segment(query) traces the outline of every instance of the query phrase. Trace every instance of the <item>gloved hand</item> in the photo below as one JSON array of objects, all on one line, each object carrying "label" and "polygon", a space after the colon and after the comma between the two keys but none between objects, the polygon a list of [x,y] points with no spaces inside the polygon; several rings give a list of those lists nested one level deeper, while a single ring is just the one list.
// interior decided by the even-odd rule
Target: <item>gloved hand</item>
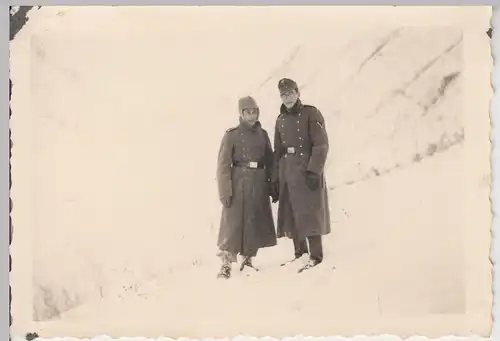
[{"label": "gloved hand", "polygon": [[270,183],[270,195],[272,199],[272,203],[276,203],[279,199],[279,182],[275,181]]},{"label": "gloved hand", "polygon": [[309,171],[307,171],[306,174],[306,183],[309,188],[313,191],[317,190],[320,186],[320,175],[317,174]]},{"label": "gloved hand", "polygon": [[221,202],[223,206],[227,208],[231,207],[232,202],[232,198],[230,195],[229,197],[225,197],[221,198]]}]

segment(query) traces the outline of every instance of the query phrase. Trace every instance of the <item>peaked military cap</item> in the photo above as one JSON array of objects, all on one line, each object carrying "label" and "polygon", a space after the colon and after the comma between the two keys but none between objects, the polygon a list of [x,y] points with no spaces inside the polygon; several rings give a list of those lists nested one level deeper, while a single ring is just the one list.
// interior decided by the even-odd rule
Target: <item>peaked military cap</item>
[{"label": "peaked military cap", "polygon": [[282,78],[278,83],[278,87],[280,94],[282,94],[288,91],[292,90],[296,90],[298,89],[298,85],[297,84],[294,80],[287,78]]},{"label": "peaked military cap", "polygon": [[238,104],[239,108],[239,112],[241,112],[245,109],[258,109],[258,106],[256,101],[253,97],[249,96],[245,96],[245,97],[240,98]]}]

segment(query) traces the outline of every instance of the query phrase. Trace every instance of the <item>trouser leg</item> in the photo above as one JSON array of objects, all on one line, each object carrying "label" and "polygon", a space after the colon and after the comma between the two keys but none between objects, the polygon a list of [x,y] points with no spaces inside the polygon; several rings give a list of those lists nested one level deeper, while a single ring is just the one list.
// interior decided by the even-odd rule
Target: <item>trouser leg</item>
[{"label": "trouser leg", "polygon": [[315,261],[322,262],[323,258],[322,238],[321,234],[317,236],[310,236],[307,238],[309,243],[309,250],[311,259],[314,259]]},{"label": "trouser leg", "polygon": [[303,271],[311,268],[319,264],[323,261],[322,238],[321,236],[308,236],[307,239],[309,244],[310,258],[307,264],[298,270],[299,273],[303,272]]},{"label": "trouser leg", "polygon": [[301,239],[295,238],[293,240],[295,257],[297,258],[303,256],[301,255],[306,254],[308,253],[308,249],[306,240],[305,239]]}]

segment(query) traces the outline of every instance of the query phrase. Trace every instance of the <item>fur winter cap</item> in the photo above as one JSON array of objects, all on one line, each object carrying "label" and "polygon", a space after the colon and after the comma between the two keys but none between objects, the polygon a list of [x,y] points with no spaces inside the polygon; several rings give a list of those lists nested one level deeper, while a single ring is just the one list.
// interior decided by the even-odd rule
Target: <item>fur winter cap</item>
[{"label": "fur winter cap", "polygon": [[257,103],[253,97],[249,96],[246,96],[241,98],[240,97],[238,105],[239,107],[239,113],[242,113],[244,109],[259,109]]}]

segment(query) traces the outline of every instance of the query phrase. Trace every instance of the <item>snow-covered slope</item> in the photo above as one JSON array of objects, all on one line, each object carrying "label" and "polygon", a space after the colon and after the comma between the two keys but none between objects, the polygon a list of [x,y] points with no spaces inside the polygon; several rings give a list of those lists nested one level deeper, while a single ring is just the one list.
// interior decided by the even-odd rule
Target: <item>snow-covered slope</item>
[{"label": "snow-covered slope", "polygon": [[[326,14],[308,26],[290,25],[269,13],[258,17],[259,26],[267,34],[254,34],[257,9],[245,14],[235,8],[207,19],[200,8],[191,12],[192,20],[206,20],[197,26],[185,24],[187,9],[148,11],[146,17],[123,8],[43,8],[34,12],[25,29],[12,44],[12,54],[24,44],[31,44],[31,56],[18,57],[12,71],[14,82],[23,78],[20,65],[29,65],[33,112],[12,117],[13,136],[27,142],[14,144],[13,183],[25,182],[31,186],[24,192],[31,200],[16,198],[33,212],[32,222],[18,214],[13,226],[31,225],[33,242],[37,245],[33,261],[34,319],[62,318],[65,322],[108,318],[110,311],[120,311],[129,322],[158,311],[160,320],[175,320],[176,328],[157,332],[181,333],[195,331],[214,337],[223,314],[238,314],[240,323],[232,327],[237,335],[254,322],[252,313],[268,314],[270,326],[287,322],[296,333],[321,335],[328,321],[344,320],[345,331],[363,332],[347,320],[402,314],[462,314],[465,308],[462,254],[462,197],[464,124],[462,120],[462,31],[453,27],[371,27],[367,29],[332,29]],[[260,274],[237,274],[233,280],[219,284],[213,280],[218,267],[215,245],[220,210],[215,185],[215,166],[218,146],[224,130],[237,123],[237,97],[249,94],[255,96],[262,109],[262,123],[272,136],[280,102],[276,85],[280,77],[291,77],[300,84],[303,102],[317,106],[325,116],[332,146],[326,170],[330,190],[333,233],[324,239],[326,260],[319,268],[301,276],[277,265],[292,255],[292,242],[282,239],[276,248],[262,250],[256,263],[264,269]],[[315,316],[315,304],[331,305],[331,316]],[[82,330],[113,334],[89,322]],[[316,298],[306,299],[306,292],[322,291]],[[183,307],[197,303],[198,313]],[[325,40],[324,30],[332,30],[329,39]],[[30,169],[20,169],[20,163],[29,164]],[[270,331],[261,325],[261,336]]]}]

